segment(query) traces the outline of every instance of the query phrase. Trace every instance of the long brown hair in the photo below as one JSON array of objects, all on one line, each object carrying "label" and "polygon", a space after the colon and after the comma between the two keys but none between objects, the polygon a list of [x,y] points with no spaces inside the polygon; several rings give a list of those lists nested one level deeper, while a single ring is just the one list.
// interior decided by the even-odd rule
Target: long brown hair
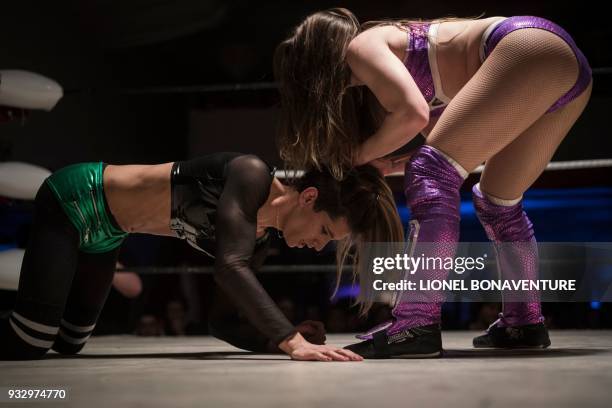
[{"label": "long brown hair", "polygon": [[365,250],[366,246],[372,243],[403,243],[404,239],[403,227],[397,210],[392,192],[379,171],[371,165],[363,165],[347,171],[342,181],[335,180],[328,170],[311,170],[293,181],[294,187],[300,192],[311,186],[318,188],[318,196],[314,204],[314,211],[326,211],[332,219],[345,216],[351,232],[348,237],[337,244],[337,276],[334,296],[338,289],[344,265],[350,260],[353,267],[353,282],[359,277],[360,293],[357,299],[362,314],[367,313],[373,302],[372,290],[373,276]]},{"label": "long brown hair", "polygon": [[361,140],[358,113],[364,110],[364,98],[360,89],[349,87],[351,74],[345,63],[346,50],[350,42],[361,30],[358,20],[349,10],[340,7],[311,14],[293,30],[292,35],[277,47],[274,57],[275,78],[280,82],[281,108],[278,139],[280,154],[288,168],[299,169],[314,167],[319,170],[328,169],[335,178],[341,179],[344,171],[352,167],[356,153],[356,148]]},{"label": "long brown hair", "polygon": [[448,18],[427,21],[417,20],[387,20],[368,22],[361,26],[353,13],[344,8],[333,8],[309,15],[294,29],[289,37],[277,46],[274,56],[274,74],[280,85],[281,113],[277,140],[281,157],[289,169],[327,168],[336,179],[342,179],[345,172],[353,166],[358,152],[358,148],[365,139],[377,131],[384,119],[386,113],[376,98],[367,87],[350,87],[351,72],[345,60],[348,44],[363,30],[382,25],[395,25],[401,28],[416,22],[438,22],[464,19]]}]

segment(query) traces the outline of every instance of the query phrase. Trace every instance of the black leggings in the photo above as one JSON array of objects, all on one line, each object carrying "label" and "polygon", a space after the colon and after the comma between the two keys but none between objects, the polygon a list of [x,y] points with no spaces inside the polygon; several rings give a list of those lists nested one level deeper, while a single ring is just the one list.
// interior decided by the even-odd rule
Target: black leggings
[{"label": "black leggings", "polygon": [[45,182],[36,195],[34,221],[21,269],[18,292],[15,307],[9,318],[0,321],[0,360],[20,360],[41,358],[50,348],[63,354],[73,354],[80,351],[91,334],[109,292],[115,270],[119,247],[107,253],[93,254],[78,251],[79,235]]}]

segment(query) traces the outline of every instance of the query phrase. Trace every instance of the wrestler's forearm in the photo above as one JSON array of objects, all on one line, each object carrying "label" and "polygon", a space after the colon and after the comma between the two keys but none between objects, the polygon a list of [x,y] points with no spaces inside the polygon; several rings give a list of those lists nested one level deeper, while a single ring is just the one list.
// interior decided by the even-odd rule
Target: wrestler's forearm
[{"label": "wrestler's forearm", "polygon": [[380,129],[364,142],[360,147],[356,163],[356,165],[361,165],[389,154],[395,151],[403,146],[415,137],[427,124],[427,118],[415,115],[409,115],[402,112],[395,112],[387,115]]},{"label": "wrestler's forearm", "polygon": [[241,320],[238,312],[227,295],[223,290],[215,291],[209,314],[208,325],[210,334],[238,348],[255,352],[280,352],[277,346],[272,342],[251,324]]},{"label": "wrestler's forearm", "polygon": [[223,257],[218,256],[214,276],[215,280],[232,302],[262,334],[277,344],[290,335],[296,332],[295,328],[283,314],[261,285],[248,265],[237,263],[226,263]]},{"label": "wrestler's forearm", "polygon": [[226,320],[213,320],[209,321],[209,330],[211,335],[236,347],[247,351],[268,353],[281,351],[268,339],[264,336],[253,326],[247,323],[240,322],[234,319],[230,316],[226,316]]}]

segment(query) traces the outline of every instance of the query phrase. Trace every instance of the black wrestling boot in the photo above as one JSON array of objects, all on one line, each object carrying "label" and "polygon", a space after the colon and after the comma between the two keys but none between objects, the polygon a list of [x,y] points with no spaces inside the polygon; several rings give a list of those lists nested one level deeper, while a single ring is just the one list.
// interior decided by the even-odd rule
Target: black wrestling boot
[{"label": "black wrestling boot", "polygon": [[349,345],[344,348],[352,351],[367,359],[406,358],[428,358],[441,357],[442,351],[441,330],[439,324],[430,325],[406,329],[393,335],[388,336],[384,330],[374,333],[372,339]]},{"label": "black wrestling boot", "polygon": [[513,327],[500,327],[495,323],[489,327],[484,335],[478,336],[473,339],[473,346],[476,348],[505,348],[509,349],[530,348],[545,348],[549,347],[551,343],[549,337],[548,331],[543,323],[532,324]]}]

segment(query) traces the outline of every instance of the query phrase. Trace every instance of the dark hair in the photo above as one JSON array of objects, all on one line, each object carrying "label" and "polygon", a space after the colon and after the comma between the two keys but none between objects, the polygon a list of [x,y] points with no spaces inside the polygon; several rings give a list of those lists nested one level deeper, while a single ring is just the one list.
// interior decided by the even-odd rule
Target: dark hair
[{"label": "dark hair", "polygon": [[360,305],[360,310],[363,315],[368,311],[372,304],[371,288],[373,275],[368,268],[367,260],[364,256],[364,246],[369,243],[378,242],[404,242],[403,227],[400,220],[392,192],[377,169],[370,165],[364,165],[352,169],[346,172],[342,181],[335,180],[328,170],[310,170],[301,177],[293,180],[293,185],[299,193],[310,186],[318,189],[318,195],[314,205],[314,211],[326,211],[333,220],[345,216],[351,231],[349,237],[339,242],[337,249],[337,277],[335,294],[338,288],[343,267],[352,249],[354,249],[353,258],[353,279],[359,276],[361,290],[357,301]]}]

